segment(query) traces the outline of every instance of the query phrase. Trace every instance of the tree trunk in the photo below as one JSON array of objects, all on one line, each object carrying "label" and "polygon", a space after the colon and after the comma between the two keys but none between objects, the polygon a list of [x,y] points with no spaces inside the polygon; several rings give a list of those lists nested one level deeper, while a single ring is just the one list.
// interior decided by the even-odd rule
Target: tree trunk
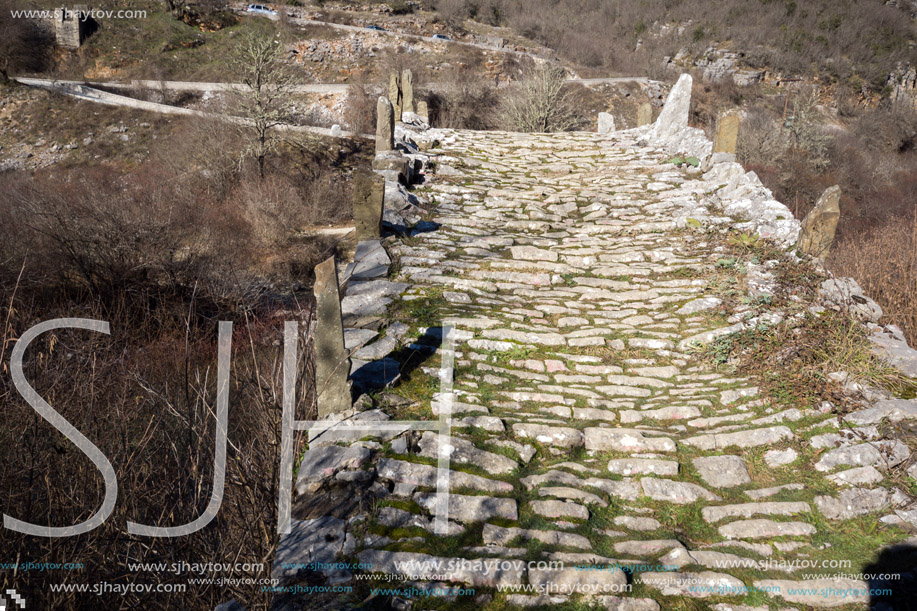
[{"label": "tree trunk", "polygon": [[263,181],[264,177],[265,151],[266,152],[265,146],[266,140],[266,131],[262,130],[259,135],[258,165],[259,167],[259,180]]}]

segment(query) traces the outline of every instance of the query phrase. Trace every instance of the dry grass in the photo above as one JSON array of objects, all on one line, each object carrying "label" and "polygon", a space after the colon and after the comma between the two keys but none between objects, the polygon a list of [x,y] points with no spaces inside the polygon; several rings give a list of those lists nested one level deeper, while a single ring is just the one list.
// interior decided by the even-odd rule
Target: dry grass
[{"label": "dry grass", "polygon": [[917,218],[907,219],[897,218],[883,227],[850,237],[835,246],[828,264],[836,274],[855,277],[864,290],[881,305],[888,321],[901,327],[911,345],[917,345]]},{"label": "dry grass", "polygon": [[[857,408],[861,399],[844,392],[827,375],[839,371],[848,373],[852,379],[899,394],[913,392],[913,384],[876,355],[868,338],[869,329],[846,312],[827,310],[819,314],[808,313],[800,306],[817,298],[818,288],[826,275],[814,266],[797,262],[768,240],[757,239],[753,234],[734,233],[721,242],[733,265],[722,268],[724,272],[734,274],[736,265],[749,260],[777,260],[774,270],[776,285],[772,297],[755,301],[743,300],[758,313],[779,311],[784,313],[784,321],[775,325],[764,324],[719,338],[704,347],[702,351],[706,359],[728,372],[751,376],[782,406],[809,409],[829,400],[842,412]],[[738,304],[734,300],[728,310]]]},{"label": "dry grass", "polygon": [[[335,246],[296,235],[299,226],[339,221],[350,209],[350,190],[340,167],[341,145],[324,158],[308,143],[285,149],[261,182],[253,165],[239,168],[230,163],[237,153],[231,133],[188,126],[166,141],[140,169],[116,163],[0,174],[0,355],[6,360],[17,338],[36,323],[64,316],[109,321],[111,336],[69,330],[42,335],[26,353],[25,375],[43,398],[102,450],[116,469],[120,489],[115,511],[105,524],[89,534],[63,539],[28,538],[5,528],[0,533],[0,549],[12,550],[11,561],[82,562],[86,569],[51,579],[73,583],[185,583],[187,576],[129,570],[127,562],[264,562],[265,570],[217,577],[268,578],[275,541],[283,321],[300,319],[306,342],[301,342],[297,418],[306,419],[312,411],[310,349],[311,307],[306,290],[314,263],[327,257]],[[0,459],[6,466],[0,474],[0,509],[6,514],[38,524],[66,525],[81,521],[97,510],[103,494],[99,474],[87,458],[36,414],[14,390],[5,361],[0,359]],[[216,330],[219,320],[234,321],[226,488],[221,511],[211,524],[194,535],[167,540],[132,537],[126,534],[126,521],[167,526],[187,523],[200,515],[209,500],[213,479]],[[271,597],[257,585],[191,585],[186,593],[151,595],[133,593],[119,599],[120,608],[201,609],[235,598],[251,609],[267,609]],[[47,573],[33,572],[0,575],[0,589],[15,588],[36,608],[98,609],[97,596],[50,592]]]},{"label": "dry grass", "polygon": [[862,324],[843,314],[830,311],[820,316],[809,316],[792,324],[783,323],[774,327],[760,327],[739,332],[719,338],[705,348],[705,357],[716,365],[728,365],[730,370],[752,377],[773,398],[783,407],[810,409],[824,401],[831,401],[841,413],[857,408],[858,399],[843,391],[828,379],[827,374],[839,371],[848,372],[853,379],[896,392],[906,391],[910,386],[902,376],[872,353],[865,329]]},{"label": "dry grass", "polygon": [[[102,526],[87,534],[57,540],[25,536],[4,528],[0,535],[0,547],[24,561],[84,564],[83,570],[55,573],[51,580],[72,583],[185,583],[189,576],[129,569],[128,562],[233,562],[264,563],[264,569],[215,576],[268,578],[276,538],[277,454],[281,392],[281,347],[272,345],[282,334],[280,318],[269,324],[256,322],[257,313],[239,315],[207,309],[206,304],[189,300],[186,313],[156,309],[144,315],[131,305],[113,313],[90,303],[76,303],[60,294],[55,302],[36,300],[33,291],[12,292],[6,284],[0,298],[13,305],[2,338],[4,346],[35,323],[57,316],[79,316],[110,321],[111,336],[65,330],[47,334],[36,340],[26,355],[25,377],[54,408],[101,449],[115,467],[119,488],[115,510]],[[3,513],[37,524],[66,525],[84,520],[100,506],[102,491],[98,472],[82,453],[37,415],[16,393],[7,374],[0,378],[0,409],[4,423],[0,435],[4,467],[0,480]],[[143,524],[182,525],[198,517],[211,495],[214,448],[216,321],[217,317],[235,321],[231,378],[228,454],[225,492],[218,518],[193,535],[166,540],[129,536],[124,525],[129,520]],[[178,594],[128,594],[119,600],[120,608],[169,609],[204,609],[235,597],[251,609],[267,609],[271,597],[253,585],[200,585]],[[0,575],[0,587],[17,589],[35,609],[99,609],[100,599],[94,595],[50,592],[47,572],[6,572]],[[306,418],[311,397],[300,391],[298,418]],[[298,377],[308,378],[310,363],[302,357]]]}]

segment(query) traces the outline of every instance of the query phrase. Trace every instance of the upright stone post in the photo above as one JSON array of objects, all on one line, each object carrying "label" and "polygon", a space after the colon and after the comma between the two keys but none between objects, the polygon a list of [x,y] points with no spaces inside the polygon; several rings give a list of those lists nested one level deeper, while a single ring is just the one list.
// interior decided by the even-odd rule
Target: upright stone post
[{"label": "upright stone post", "polygon": [[611,133],[615,131],[615,122],[614,117],[611,113],[605,112],[599,112],[597,122],[597,133],[602,134]]},{"label": "upright stone post", "polygon": [[393,106],[389,99],[383,96],[379,96],[377,103],[376,149],[376,154],[388,152],[394,149],[394,135],[395,115]]},{"label": "upright stone post", "polygon": [[429,109],[427,101],[423,100],[418,100],[416,113],[424,123],[429,123]]},{"label": "upright stone post", "polygon": [[331,414],[343,412],[351,407],[351,398],[348,380],[351,363],[344,342],[339,286],[335,260],[333,256],[316,266],[315,271],[316,277],[313,289],[316,302],[316,312],[317,326],[314,338],[315,364],[315,389],[317,401],[318,418],[323,418]]},{"label": "upright stone post", "polygon": [[389,91],[389,99],[394,109],[394,116],[396,121],[401,121],[402,117],[402,85],[401,74],[394,72],[390,74]]},{"label": "upright stone post", "polygon": [[664,139],[676,134],[684,128],[688,126],[693,80],[690,74],[685,73],[681,75],[668,96],[662,110],[653,127],[653,138],[657,140]]},{"label": "upright stone post", "polygon": [[651,124],[653,120],[653,110],[652,105],[648,102],[644,102],[638,107],[637,118],[637,127]]},{"label": "upright stone post", "polygon": [[720,115],[717,121],[716,130],[712,153],[721,153],[736,154],[738,132],[741,118],[741,111],[737,110],[730,110]]},{"label": "upright stone post", "polygon": [[825,190],[818,200],[814,208],[810,211],[802,222],[799,244],[798,249],[803,253],[822,261],[826,259],[831,247],[840,215],[839,200],[841,192],[840,187],[836,185]]},{"label": "upright stone post", "polygon": [[402,100],[402,113],[415,113],[414,105],[413,76],[411,69],[405,69],[402,74],[401,80]]},{"label": "upright stone post", "polygon": [[383,211],[385,183],[384,178],[376,172],[361,171],[354,172],[353,193],[353,210],[355,225],[356,240],[358,244],[364,240],[381,238],[381,226]]}]

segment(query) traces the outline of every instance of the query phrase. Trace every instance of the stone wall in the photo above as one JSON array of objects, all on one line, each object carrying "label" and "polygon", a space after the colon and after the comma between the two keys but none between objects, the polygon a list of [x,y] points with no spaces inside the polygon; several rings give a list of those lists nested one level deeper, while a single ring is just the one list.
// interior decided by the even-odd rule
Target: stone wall
[{"label": "stone wall", "polygon": [[85,5],[79,5],[69,9],[58,9],[53,17],[47,19],[44,26],[53,34],[56,44],[60,47],[73,50],[79,49],[84,41],[99,28],[99,24],[90,15],[90,8]]}]

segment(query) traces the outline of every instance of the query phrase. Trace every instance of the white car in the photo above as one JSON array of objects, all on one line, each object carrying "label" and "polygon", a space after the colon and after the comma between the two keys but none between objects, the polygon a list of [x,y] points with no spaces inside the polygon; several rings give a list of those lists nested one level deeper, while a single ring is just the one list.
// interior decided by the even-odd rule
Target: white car
[{"label": "white car", "polygon": [[277,12],[264,5],[256,4],[251,4],[246,7],[245,11],[248,13],[263,15],[268,16],[278,16]]}]

